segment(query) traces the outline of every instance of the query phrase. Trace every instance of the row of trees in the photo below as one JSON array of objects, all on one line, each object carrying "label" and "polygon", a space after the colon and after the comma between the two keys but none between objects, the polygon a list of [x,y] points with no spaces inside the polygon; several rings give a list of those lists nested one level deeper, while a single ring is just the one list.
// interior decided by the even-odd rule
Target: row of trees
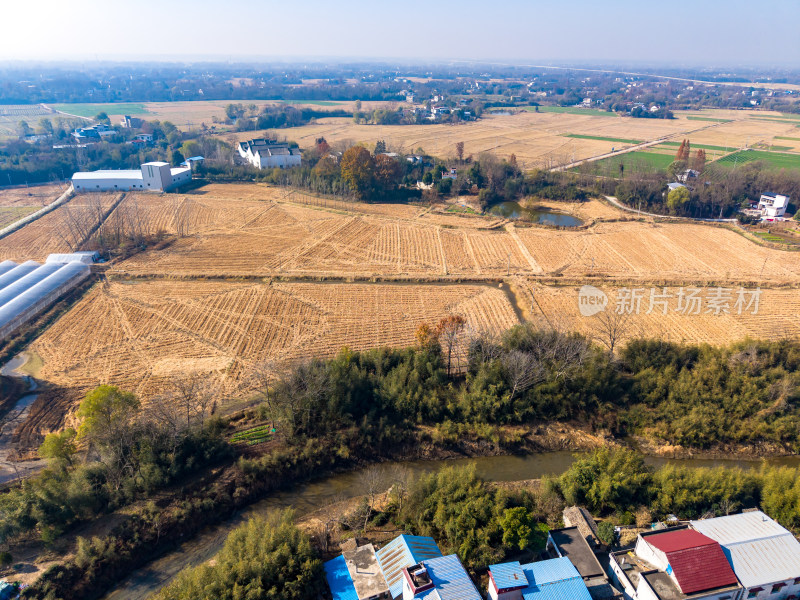
[{"label": "row of trees", "polygon": [[[389,421],[396,424],[451,423],[509,425],[549,420],[580,420],[618,435],[636,434],[691,448],[709,448],[726,444],[757,444],[769,442],[788,449],[800,449],[800,412],[796,407],[799,391],[800,344],[791,341],[771,342],[746,341],[725,347],[683,345],[651,340],[633,340],[615,355],[579,335],[538,328],[530,324],[514,327],[501,336],[473,331],[457,320],[448,320],[435,327],[420,327],[417,348],[401,350],[344,351],[330,361],[310,360],[292,366],[268,364],[259,381],[275,380],[265,392],[264,416],[286,423],[290,437],[318,436],[351,425]],[[614,349],[614,340],[606,340],[606,346]]]},{"label": "row of trees", "polygon": [[[797,531],[800,527],[800,486],[798,469],[787,467],[773,467],[765,465],[751,469],[717,467],[713,468],[697,468],[669,465],[657,469],[649,465],[641,454],[628,450],[602,449],[576,461],[570,469],[557,478],[546,481],[545,488],[571,505],[576,504],[587,507],[598,516],[615,516],[617,522],[627,525],[647,526],[637,521],[663,517],[671,513],[685,519],[731,514],[742,509],[757,506],[788,528]],[[646,515],[644,519],[636,515],[641,512]]]}]

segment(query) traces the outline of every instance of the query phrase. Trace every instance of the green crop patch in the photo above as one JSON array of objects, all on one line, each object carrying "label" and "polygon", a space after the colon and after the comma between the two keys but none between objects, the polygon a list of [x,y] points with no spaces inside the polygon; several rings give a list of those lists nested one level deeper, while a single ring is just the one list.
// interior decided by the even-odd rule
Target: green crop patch
[{"label": "green crop patch", "polygon": [[688,120],[713,122],[724,123],[732,122],[732,119],[726,119],[706,117],[690,115],[686,117]]},{"label": "green crop patch", "polygon": [[775,136],[774,140],[775,139],[782,140],[796,141],[800,141],[800,138],[795,137],[779,136]]},{"label": "green crop patch", "polygon": [[778,169],[783,168],[800,170],[800,154],[792,154],[786,153],[755,150],[748,149],[730,154],[714,162],[713,166],[731,168],[750,162],[759,161],[763,162],[770,168]]},{"label": "green crop patch", "polygon": [[[735,149],[733,148],[724,147],[720,146],[699,144],[695,144],[690,142],[690,149],[702,149],[706,150],[727,151]],[[658,145],[661,146],[668,146],[679,147],[681,144],[678,142],[672,141],[668,141]]]},{"label": "green crop patch", "polygon": [[329,101],[317,100],[281,100],[282,103],[287,104],[307,105],[326,106],[338,106],[344,102]]},{"label": "green crop patch", "polygon": [[[620,164],[622,164],[624,172],[628,173],[633,172],[644,172],[660,170],[665,170],[674,161],[674,157],[670,154],[662,154],[640,151],[630,152],[610,157],[588,164],[588,168],[592,172],[599,174],[607,174],[611,176],[616,176],[619,174]],[[587,168],[586,166],[572,168],[573,171],[582,170]]]},{"label": "green crop patch", "polygon": [[120,114],[133,115],[150,114],[143,103],[103,103],[101,104],[55,104],[50,106],[57,111],[83,117],[93,117],[101,112],[118,115]]},{"label": "green crop patch", "polygon": [[644,140],[630,139],[619,138],[598,136],[587,135],[581,134],[563,134],[564,137],[579,139],[595,140],[600,141],[604,141],[627,144],[638,144],[643,143]]},{"label": "green crop patch", "polygon": [[269,426],[263,425],[236,433],[231,438],[231,442],[244,444],[250,446],[259,444],[270,440],[273,436],[273,429]]},{"label": "green crop patch", "polygon": [[534,107],[526,106],[524,109],[531,112],[535,112],[538,107],[538,112],[563,113],[581,115],[601,116],[610,117],[618,117],[616,113],[603,110],[575,107],[543,106]]}]

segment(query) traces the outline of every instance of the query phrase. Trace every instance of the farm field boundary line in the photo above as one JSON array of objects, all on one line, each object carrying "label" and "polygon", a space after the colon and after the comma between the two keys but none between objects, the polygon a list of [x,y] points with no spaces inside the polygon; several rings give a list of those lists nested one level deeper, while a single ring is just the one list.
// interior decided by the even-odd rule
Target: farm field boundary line
[{"label": "farm field boundary line", "polygon": [[[520,277],[545,285],[556,287],[570,287],[581,286],[585,284],[608,285],[616,287],[640,287],[644,284],[671,287],[712,287],[730,285],[732,281],[700,279],[667,280],[662,278],[638,279],[623,277],[616,278],[599,273],[564,277],[560,276],[529,274],[522,275],[474,277],[452,276],[430,277],[405,277],[392,275],[376,277],[342,276],[326,276],[322,278],[311,276],[275,276],[271,277],[255,276],[228,277],[216,276],[177,276],[126,274],[116,272],[105,277],[110,281],[188,281],[243,283],[247,282],[278,283],[313,283],[321,285],[350,284],[399,285],[397,286],[412,285],[448,286],[458,284],[490,286],[511,284]],[[752,286],[760,286],[766,289],[800,289],[797,283],[782,283],[773,281],[766,285],[755,281]]]},{"label": "farm field boundary line", "polygon": [[24,226],[36,220],[54,210],[66,202],[74,196],[74,190],[71,184],[70,187],[55,201],[34,213],[27,216],[8,226],[0,231],[0,240],[20,229]]}]

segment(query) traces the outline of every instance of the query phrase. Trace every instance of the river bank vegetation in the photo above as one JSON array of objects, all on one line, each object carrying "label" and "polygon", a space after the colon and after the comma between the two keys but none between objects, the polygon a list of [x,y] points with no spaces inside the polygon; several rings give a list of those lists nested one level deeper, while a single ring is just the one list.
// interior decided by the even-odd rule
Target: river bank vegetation
[{"label": "river bank vegetation", "polygon": [[[614,355],[578,335],[520,325],[499,336],[468,332],[458,317],[418,328],[416,347],[355,352],[344,349],[332,360],[312,359],[292,364],[258,365],[258,405],[232,420],[210,417],[216,398],[212,390],[179,385],[163,401],[142,407],[133,395],[111,387],[101,387],[86,396],[78,411],[79,429],[48,436],[41,450],[52,462],[47,470],[0,496],[0,533],[6,543],[38,535],[49,546],[74,525],[134,502],[125,519],[106,536],[80,542],[75,557],[49,569],[28,592],[30,598],[96,598],[131,570],[271,492],[322,475],[379,460],[412,456],[423,446],[480,453],[513,452],[529,448],[530,437],[520,432],[550,422],[569,422],[618,444],[628,436],[700,450],[741,446],[796,452],[800,446],[797,377],[800,343],[745,341],[725,347],[691,346],[648,340],[633,340]],[[790,528],[800,526],[800,492],[795,469],[652,472],[636,454],[605,452],[579,462],[564,477],[544,483],[541,493],[527,499],[491,492],[473,475],[441,475],[399,488],[408,490],[396,503],[395,523],[416,533],[434,535],[476,569],[519,543],[522,529],[535,537],[536,523],[556,523],[564,503],[580,503],[623,522],[644,506],[656,517],[669,513],[690,516],[756,502]],[[266,425],[277,432],[245,446],[231,442],[237,431]],[[526,514],[504,512],[526,506]],[[145,500],[160,490],[154,503]],[[373,517],[370,505],[364,523]]]}]

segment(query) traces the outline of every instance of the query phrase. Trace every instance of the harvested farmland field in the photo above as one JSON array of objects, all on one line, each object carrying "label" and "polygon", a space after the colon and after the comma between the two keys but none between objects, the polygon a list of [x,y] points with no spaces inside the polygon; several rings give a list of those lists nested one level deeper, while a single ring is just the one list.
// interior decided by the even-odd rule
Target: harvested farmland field
[{"label": "harvested farmland field", "polygon": [[507,295],[495,285],[271,283],[236,283],[217,281],[113,281],[98,285],[38,339],[31,348],[45,361],[39,377],[64,388],[84,390],[102,383],[115,383],[147,397],[179,372],[216,377],[233,390],[253,363],[265,359],[291,360],[311,355],[332,356],[344,346],[357,350],[383,346],[403,347],[413,344],[416,327],[423,322],[432,323],[451,313],[464,316],[475,328],[503,330],[518,321]]},{"label": "harvested farmland field", "polygon": [[[679,288],[647,285],[639,288],[642,299],[639,309],[623,319],[623,339],[638,337],[656,338],[672,342],[723,344],[749,337],[756,339],[798,338],[800,334],[800,295],[797,289],[763,289],[759,298],[757,312],[753,313],[754,307],[743,306],[742,314],[738,314],[736,303],[739,287],[731,286],[723,288],[730,296],[728,311],[718,315],[707,312],[707,300],[715,294],[716,286],[700,287],[698,294],[704,301],[700,308],[700,314],[686,314],[676,311]],[[526,292],[533,291],[536,299],[531,317],[536,320],[546,320],[567,330],[580,332],[601,341],[602,335],[598,316],[582,316],[579,310],[578,297],[580,286],[550,286],[529,282]],[[621,296],[621,288],[596,284],[608,297],[608,311],[614,311]],[[667,314],[663,314],[663,305],[656,304],[649,314],[651,287],[659,294],[667,293]],[[745,302],[750,303],[752,289],[745,290]]]},{"label": "harvested farmland field", "polygon": [[40,209],[56,200],[64,191],[62,187],[57,185],[44,185],[46,186],[24,187],[0,190],[0,229],[9,225]]},{"label": "harvested farmland field", "polygon": [[[49,253],[70,252],[77,250],[90,236],[92,229],[102,222],[109,210],[120,197],[119,194],[86,194],[77,196],[59,207],[0,240],[0,260],[12,259],[16,261],[32,260],[43,261]],[[58,197],[50,198],[48,204]]]},{"label": "harvested farmland field", "polygon": [[782,251],[756,245],[739,233],[721,226],[636,219],[602,202],[572,203],[544,203],[546,207],[573,214],[593,225],[582,228],[556,230],[544,227],[513,225],[496,218],[454,215],[407,205],[355,204],[342,203],[333,209],[301,203],[319,198],[286,195],[285,191],[275,187],[218,185],[205,187],[202,194],[155,196],[127,195],[105,224],[114,228],[119,221],[145,223],[150,232],[163,231],[177,235],[173,244],[143,252],[112,266],[110,275],[189,277],[273,277],[430,279],[447,277],[497,279],[510,274],[583,277],[591,274],[617,279],[651,281],[741,281],[760,280],[783,284],[800,283],[800,253]]}]

